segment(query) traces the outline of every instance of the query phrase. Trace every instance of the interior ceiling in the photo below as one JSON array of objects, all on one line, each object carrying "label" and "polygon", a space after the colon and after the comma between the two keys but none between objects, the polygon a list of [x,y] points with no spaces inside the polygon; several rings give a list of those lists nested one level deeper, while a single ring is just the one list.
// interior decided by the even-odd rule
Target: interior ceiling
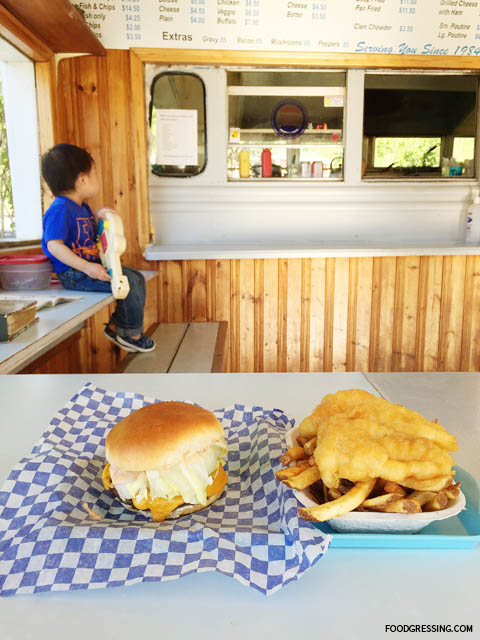
[{"label": "interior ceiling", "polygon": [[0,0],[0,4],[6,9],[39,38],[55,53],[89,53],[103,56],[107,51],[88,26],[74,6],[67,0]]}]

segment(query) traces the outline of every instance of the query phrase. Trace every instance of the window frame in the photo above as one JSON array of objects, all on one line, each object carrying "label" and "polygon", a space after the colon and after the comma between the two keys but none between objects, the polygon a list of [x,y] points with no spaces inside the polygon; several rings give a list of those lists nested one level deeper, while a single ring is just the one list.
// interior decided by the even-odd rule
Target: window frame
[{"label": "window frame", "polygon": [[168,71],[163,71],[155,75],[150,84],[149,92],[150,100],[148,110],[148,125],[151,134],[153,107],[154,109],[154,86],[158,79],[164,76],[175,75],[183,75],[193,77],[200,81],[203,91],[203,104],[204,126],[204,161],[200,170],[195,173],[174,174],[164,173],[160,173],[154,170],[148,158],[149,171],[154,175],[161,178],[190,178],[198,176],[203,173],[206,169],[208,161],[208,142],[207,129],[208,125],[207,118],[207,89],[204,81],[198,74],[187,71],[182,71],[170,70]]},{"label": "window frame", "polygon": [[[0,238],[0,249],[6,249],[17,246],[27,246],[39,243],[42,233],[42,197],[39,161],[39,137],[35,62],[18,51],[3,39],[0,48],[0,59],[9,155],[12,186],[13,204],[16,232],[15,237],[10,239]],[[30,149],[29,153],[25,155],[25,149]]]}]

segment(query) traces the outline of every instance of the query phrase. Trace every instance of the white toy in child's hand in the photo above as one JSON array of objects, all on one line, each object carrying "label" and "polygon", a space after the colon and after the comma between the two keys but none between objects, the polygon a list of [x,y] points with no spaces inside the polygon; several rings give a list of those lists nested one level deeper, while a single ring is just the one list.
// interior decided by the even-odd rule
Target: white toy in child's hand
[{"label": "white toy in child's hand", "polygon": [[127,277],[123,275],[120,261],[120,257],[124,252],[126,248],[126,242],[123,229],[123,224],[120,216],[112,211],[107,211],[105,220],[99,220],[97,231],[97,243],[102,264],[107,270],[111,278],[112,295],[117,299],[124,299],[128,294],[130,289]]}]

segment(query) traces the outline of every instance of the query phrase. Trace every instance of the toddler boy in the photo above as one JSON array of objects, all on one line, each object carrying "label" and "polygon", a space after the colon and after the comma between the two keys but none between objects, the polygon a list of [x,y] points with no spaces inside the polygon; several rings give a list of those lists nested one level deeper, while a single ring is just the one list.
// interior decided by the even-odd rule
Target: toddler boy
[{"label": "toddler boy", "polygon": [[[42,249],[52,262],[54,271],[65,288],[80,291],[96,291],[111,292],[111,277],[101,263],[96,240],[96,227],[99,219],[105,219],[109,208],[102,208],[93,213],[84,200],[96,196],[100,188],[95,165],[92,157],[85,149],[69,144],[58,144],[42,156],[42,174],[55,198],[43,217]],[[137,270],[123,266],[122,271],[129,281],[130,291],[126,298],[116,300],[116,308],[104,330],[105,336],[124,350],[132,352],[149,352],[155,348],[155,341],[143,334],[143,322],[146,291],[144,276]]]}]

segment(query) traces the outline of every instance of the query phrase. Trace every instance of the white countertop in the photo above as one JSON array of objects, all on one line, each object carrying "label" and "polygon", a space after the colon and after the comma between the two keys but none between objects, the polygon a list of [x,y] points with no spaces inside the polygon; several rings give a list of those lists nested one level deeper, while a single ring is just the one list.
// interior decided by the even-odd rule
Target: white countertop
[{"label": "white countertop", "polygon": [[[6,342],[0,342],[0,374],[7,374],[19,372],[28,364],[83,327],[85,320],[115,300],[113,296],[108,293],[67,290],[60,286],[53,286],[48,289],[16,291],[0,289],[0,298],[4,293],[9,297],[16,295],[71,298],[74,300],[51,307],[44,307],[37,311],[38,320],[14,338]],[[157,271],[142,271],[146,279],[150,279],[158,275]]]},{"label": "white countertop", "polygon": [[[131,587],[4,598],[0,598],[1,639],[78,640],[90,637],[105,640],[136,637],[158,637],[208,639],[224,636],[230,640],[250,638],[292,639],[304,635],[338,640],[386,638],[385,624],[474,624],[474,634],[436,633],[434,638],[477,637],[480,630],[478,599],[480,546],[472,550],[332,549],[297,582],[291,583],[268,598],[219,573],[196,574],[171,582],[145,583]],[[212,410],[239,402],[283,409],[290,417],[302,418],[317,405],[325,393],[352,387],[373,390],[368,381],[389,398],[421,411],[429,418],[437,418],[459,439],[460,449],[454,459],[480,480],[480,373],[368,374],[368,378],[360,373],[328,373],[266,374],[125,374],[14,376],[0,376],[0,399],[3,432],[0,453],[0,481],[23,455],[28,453],[53,416],[87,382],[116,391],[135,391],[161,399],[193,400]]]},{"label": "white countertop", "polygon": [[146,260],[161,260],[228,259],[308,258],[349,257],[413,256],[444,255],[480,255],[480,246],[457,243],[446,245],[433,244],[411,245],[382,242],[378,243],[364,242],[340,243],[312,243],[307,241],[303,243],[291,243],[287,245],[263,243],[199,244],[177,244],[147,245],[145,253]]},{"label": "white countertop", "polygon": [[52,307],[44,307],[37,312],[37,320],[29,327],[7,342],[0,342],[0,374],[9,373],[15,373],[44,353],[80,329],[84,324],[85,320],[113,301],[113,296],[107,293],[89,292],[67,290],[57,286],[46,290],[9,292],[9,296],[12,292],[20,295],[58,296],[75,299]]}]

